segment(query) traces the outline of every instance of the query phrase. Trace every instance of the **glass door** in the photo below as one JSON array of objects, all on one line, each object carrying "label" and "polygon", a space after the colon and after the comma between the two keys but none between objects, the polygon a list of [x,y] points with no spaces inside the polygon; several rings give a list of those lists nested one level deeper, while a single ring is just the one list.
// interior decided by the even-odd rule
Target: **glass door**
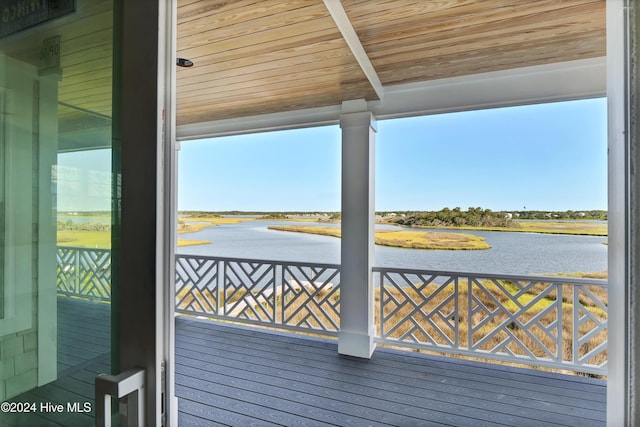
[{"label": "glass door", "polygon": [[0,400],[0,425],[94,425],[94,379],[98,373],[111,373],[112,312],[111,297],[112,258],[111,253],[113,206],[112,187],[114,163],[112,146],[113,6],[111,1],[91,0],[29,1],[8,0],[0,2]]}]

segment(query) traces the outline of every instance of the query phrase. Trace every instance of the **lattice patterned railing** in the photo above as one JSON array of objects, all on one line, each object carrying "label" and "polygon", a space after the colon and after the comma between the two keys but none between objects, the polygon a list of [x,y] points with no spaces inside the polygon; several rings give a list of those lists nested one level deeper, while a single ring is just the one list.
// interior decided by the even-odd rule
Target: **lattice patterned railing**
[{"label": "lattice patterned railing", "polygon": [[111,251],[107,249],[91,249],[75,247],[58,247],[56,255],[57,263],[57,294],[101,301],[109,301],[111,297]]},{"label": "lattice patterned railing", "polygon": [[176,260],[176,311],[185,314],[193,314],[206,317],[228,319],[249,323],[267,324],[283,328],[305,331],[313,331],[331,334],[337,333],[339,314],[339,266],[335,265],[221,258],[187,255],[177,255]]},{"label": "lattice patterned railing", "polygon": [[434,272],[384,268],[375,268],[378,305],[379,342],[416,348],[422,348],[466,355],[597,374],[606,374],[607,352],[607,286],[605,280],[568,278],[470,274],[466,273]]},{"label": "lattice patterned railing", "polygon": [[[375,268],[377,342],[412,348],[421,348],[471,356],[606,375],[607,351],[607,284],[605,280],[444,272],[383,268]],[[265,324],[287,329],[336,335],[339,328],[339,300],[340,266],[336,265],[237,259],[187,255],[177,255],[176,260],[176,311],[180,313],[259,324]],[[57,294],[109,302],[111,291],[111,259],[109,250],[68,247],[57,247]]]}]

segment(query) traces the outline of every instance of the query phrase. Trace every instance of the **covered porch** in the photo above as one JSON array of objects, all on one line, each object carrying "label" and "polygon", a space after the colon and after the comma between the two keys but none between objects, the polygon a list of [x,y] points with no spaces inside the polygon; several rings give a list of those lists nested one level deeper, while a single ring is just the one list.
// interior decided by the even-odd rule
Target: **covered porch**
[{"label": "covered porch", "polygon": [[373,255],[374,251],[376,134],[378,120],[449,112],[606,96],[606,40],[605,1],[579,0],[564,2],[416,2],[406,1],[374,2],[325,0],[310,2],[219,3],[215,6],[199,1],[179,1],[177,21],[177,56],[194,64],[190,67],[178,67],[176,91],[176,138],[179,142],[195,139],[335,124],[341,127],[341,209],[340,317],[337,331],[340,354],[370,358],[376,347],[375,301]]},{"label": "covered porch", "polygon": [[[124,143],[122,240],[117,248],[121,311],[118,350],[123,369],[146,366],[150,375],[159,371],[160,359],[169,360],[168,385],[175,378],[179,425],[541,425],[605,425],[607,384],[602,380],[377,347],[399,337],[377,332],[375,294],[389,284],[376,281],[372,255],[375,202],[375,120],[459,111],[606,96],[607,88],[605,0],[428,1],[219,1],[179,0],[177,12],[177,56],[194,62],[194,67],[178,69],[176,87],[169,90],[167,105],[150,105],[146,97],[134,97],[137,67],[123,67],[128,90],[123,116],[127,117],[122,137]],[[196,314],[216,321],[178,315],[175,319],[175,347],[160,355],[127,352],[127,344],[153,347],[172,330],[154,322],[162,311],[156,293],[170,302],[183,297],[171,250],[175,229],[175,182],[158,182],[175,175],[174,155],[182,140],[315,126],[339,123],[343,131],[342,205],[343,231],[340,271],[339,323],[333,323],[330,331],[337,339],[310,337],[226,323],[226,303]],[[109,304],[70,295],[58,291],[58,373],[56,381],[13,399],[41,402],[93,401],[95,375],[109,371]],[[615,333],[615,361],[620,361],[627,339],[625,305],[628,259],[628,212],[617,209],[610,224],[610,272]],[[60,90],[60,106],[93,113],[110,101],[110,77],[95,97],[69,83]],[[249,279],[232,284],[245,290],[244,323],[257,323],[255,291],[261,293],[264,286]],[[157,116],[166,106],[175,106],[177,127],[166,125],[170,142],[160,156]],[[149,64],[140,65],[140,52],[159,50],[138,40],[124,45],[123,62],[143,67],[150,76],[156,70]],[[474,351],[452,326],[433,342],[459,354]],[[563,282],[542,289],[554,308],[546,314],[563,316]],[[413,312],[420,318],[423,308],[450,326],[460,319],[458,311],[434,311],[429,303],[418,302]],[[611,165],[623,170],[624,156],[619,139],[612,138]],[[58,414],[37,414],[43,425],[69,425],[75,421]],[[194,300],[211,288],[211,282],[181,283]],[[540,365],[566,362],[559,341]],[[510,311],[514,324],[499,318],[501,335],[526,322]],[[81,83],[92,73],[74,69],[63,57],[63,69]],[[617,391],[622,388],[627,367],[615,362],[613,372]],[[444,290],[454,289],[457,310],[459,277],[451,276],[438,284]],[[606,340],[608,319],[587,319]],[[625,412],[616,399],[610,401],[610,420]],[[151,402],[162,393],[172,394],[153,383],[148,389]],[[627,196],[618,191],[611,197],[611,207],[624,205]],[[592,367],[598,375],[607,369],[607,361],[597,360]],[[468,295],[482,286],[467,276]],[[2,426],[21,425],[22,419],[2,418]],[[87,49],[110,63],[110,52]],[[159,171],[150,159],[166,160],[166,168]],[[279,289],[260,295],[271,304]],[[96,148],[83,139],[73,150]],[[156,97],[160,83],[153,81],[149,93]],[[574,315],[577,322],[590,312],[586,309]],[[586,352],[606,354],[606,345]],[[620,18],[612,17],[613,28],[622,27]],[[582,355],[576,350],[571,359],[580,364]],[[551,330],[559,325],[553,319],[544,325]],[[621,34],[609,44],[622,46]],[[593,334],[575,334],[575,342]],[[484,271],[483,279],[500,281]],[[110,108],[103,118],[111,126]],[[576,285],[573,290],[595,285],[589,283]],[[142,111],[145,123],[133,119]],[[447,275],[431,273],[432,281]],[[83,420],[92,423],[92,412]]]},{"label": "covered porch", "polygon": [[[532,352],[515,350],[509,334],[529,322],[513,311],[488,335],[501,335],[504,346],[499,349],[473,348],[472,334],[449,333],[450,320],[469,319],[481,310],[470,297],[484,279],[433,274],[415,278],[412,273],[377,271],[373,263],[375,200],[375,137],[377,120],[400,117],[607,96],[605,1],[582,0],[565,2],[381,2],[324,0],[316,2],[221,4],[214,9],[201,2],[179,2],[177,56],[193,61],[193,68],[178,68],[176,93],[177,119],[176,137],[179,143],[193,139],[333,124],[342,128],[342,238],[339,271],[339,305],[319,293],[330,281],[335,292],[337,281],[322,275],[323,265],[308,276],[305,301],[339,313],[338,323],[311,310],[287,324],[287,308],[273,295],[284,294],[285,280],[264,286],[258,277],[268,276],[257,259],[235,272],[211,260],[176,264],[176,311],[221,320],[234,311],[248,323],[273,323],[293,329],[310,327],[329,331],[338,341],[297,336],[197,320],[178,320],[176,332],[176,393],[180,398],[181,421],[196,426],[205,418],[215,424],[458,425],[605,425],[607,381],[421,354],[405,350],[430,345],[447,348],[450,353],[502,360]],[[606,372],[606,345],[581,348],[584,339],[607,333],[607,320],[586,320],[597,329],[573,334],[573,363],[593,363],[591,372]],[[412,288],[419,297],[407,322],[415,325],[399,340],[397,325],[385,325],[387,313],[375,298],[396,306],[412,305],[384,290],[394,286]],[[563,292],[561,284],[546,297],[558,304],[556,320],[540,320],[549,334],[560,340],[564,332],[552,331],[563,319]],[[219,292],[228,292],[214,283],[246,291],[241,310],[220,301]],[[439,290],[456,289],[446,304],[423,291],[434,284]],[[397,340],[406,344],[404,351],[375,347]],[[577,326],[590,311],[578,311],[569,317]],[[525,278],[520,292],[539,285]],[[423,333],[429,322],[441,331]],[[274,277],[289,268],[273,266]],[[467,285],[469,300],[458,300]],[[588,284],[571,286],[574,291],[589,288]],[[605,359],[590,359],[595,354],[605,354]],[[564,346],[558,341],[551,353]],[[546,365],[539,359],[530,364]]]}]

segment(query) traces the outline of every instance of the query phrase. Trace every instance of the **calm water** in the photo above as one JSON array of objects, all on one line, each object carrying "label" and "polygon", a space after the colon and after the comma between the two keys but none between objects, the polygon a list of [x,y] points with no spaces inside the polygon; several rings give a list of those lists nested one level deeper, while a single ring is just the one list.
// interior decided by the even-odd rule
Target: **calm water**
[{"label": "calm water", "polygon": [[[481,236],[493,247],[489,250],[461,251],[404,249],[375,246],[375,266],[483,273],[518,274],[539,274],[582,271],[587,272],[603,271],[607,269],[607,237],[576,236],[524,233],[461,231]],[[210,240],[211,244],[178,248],[178,253],[240,258],[327,263],[340,263],[340,240],[332,237],[268,230],[268,225],[301,224],[281,221],[248,221],[238,224],[210,227],[196,233],[182,234],[180,238]]]}]

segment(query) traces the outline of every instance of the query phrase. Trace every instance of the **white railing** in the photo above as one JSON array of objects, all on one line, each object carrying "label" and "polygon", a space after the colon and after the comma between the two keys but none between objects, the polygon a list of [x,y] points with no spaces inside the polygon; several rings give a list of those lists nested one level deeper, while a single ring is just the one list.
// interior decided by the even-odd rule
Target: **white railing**
[{"label": "white railing", "polygon": [[57,294],[100,301],[110,301],[111,297],[111,251],[107,249],[90,249],[78,247],[69,247],[59,246],[56,253],[57,269]]},{"label": "white railing", "polygon": [[[444,272],[375,267],[377,342],[407,348],[414,348],[602,375],[606,374],[607,352],[607,281],[601,280],[546,276],[526,276]],[[340,265],[240,259],[187,255],[176,255],[176,311],[181,314],[270,326],[298,331],[337,335],[340,309]],[[58,247],[57,294],[101,301],[110,301],[110,250]]]},{"label": "white railing", "polygon": [[312,331],[335,335],[339,328],[339,265],[236,259],[186,255],[177,255],[176,260],[176,311],[180,313],[252,323],[265,324],[282,328],[308,332]]},{"label": "white railing", "polygon": [[399,346],[425,349],[512,362],[598,374],[606,374],[607,352],[607,282],[603,280],[540,276],[495,275],[471,273],[458,273],[386,268],[375,268],[377,290],[379,337],[377,342]]}]

